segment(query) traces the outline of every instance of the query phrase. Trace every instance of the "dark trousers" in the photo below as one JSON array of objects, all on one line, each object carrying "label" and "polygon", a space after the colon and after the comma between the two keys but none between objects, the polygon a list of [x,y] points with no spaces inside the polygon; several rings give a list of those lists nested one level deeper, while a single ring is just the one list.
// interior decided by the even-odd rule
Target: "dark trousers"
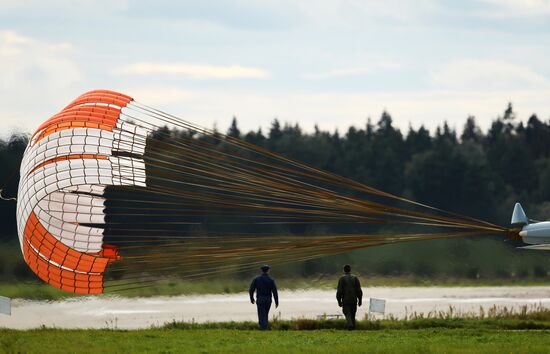
[{"label": "dark trousers", "polygon": [[271,301],[267,301],[257,300],[256,302],[257,306],[258,318],[260,329],[264,330],[268,330],[269,329],[268,322],[268,317],[271,305]]},{"label": "dark trousers", "polygon": [[354,329],[356,324],[355,315],[356,317],[357,308],[357,304],[343,304],[342,309],[346,319],[348,329]]}]

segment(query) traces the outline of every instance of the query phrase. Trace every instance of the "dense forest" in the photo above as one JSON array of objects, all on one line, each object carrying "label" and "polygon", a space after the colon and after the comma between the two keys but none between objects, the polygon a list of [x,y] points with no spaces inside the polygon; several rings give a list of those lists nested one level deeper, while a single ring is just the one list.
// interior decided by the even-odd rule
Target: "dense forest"
[{"label": "dense forest", "polygon": [[[508,224],[514,203],[520,200],[530,218],[543,220],[550,216],[550,121],[532,115],[525,124],[518,120],[510,103],[501,115],[493,121],[486,133],[478,127],[474,117],[467,117],[461,133],[451,129],[446,122],[432,133],[423,127],[403,132],[393,125],[391,116],[384,111],[376,123],[369,119],[363,127],[350,127],[345,133],[321,131],[317,127],[313,133],[305,133],[299,125],[282,124],[276,118],[268,131],[241,132],[235,117],[227,134],[267,148],[278,153],[358,181],[385,191],[440,208],[489,221],[504,226]],[[484,240],[448,240],[427,242],[410,245],[388,246],[324,260],[310,261],[292,269],[306,275],[327,272],[342,260],[353,262],[361,272],[369,274],[474,277],[549,277],[550,263],[547,253],[520,251],[502,240],[488,239]],[[27,136],[16,135],[5,141],[0,141],[0,188],[4,188],[3,196],[15,196],[17,192],[18,166],[27,142]],[[0,241],[12,242],[16,239],[15,206],[14,201],[0,201]],[[6,278],[16,269],[0,262],[0,273]],[[27,276],[21,269],[15,273]],[[182,132],[170,131],[175,135]]]}]

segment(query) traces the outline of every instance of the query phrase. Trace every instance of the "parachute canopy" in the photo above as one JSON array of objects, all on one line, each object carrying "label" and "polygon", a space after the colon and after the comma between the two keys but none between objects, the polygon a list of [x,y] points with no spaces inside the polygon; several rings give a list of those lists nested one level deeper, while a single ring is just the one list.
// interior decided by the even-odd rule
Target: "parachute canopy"
[{"label": "parachute canopy", "polygon": [[[18,233],[24,257],[29,266],[41,279],[61,289],[75,293],[94,294],[103,292],[103,274],[108,264],[120,258],[116,249],[103,242],[103,229],[86,224],[105,224],[104,201],[102,195],[106,187],[120,185],[145,186],[145,165],[142,157],[145,150],[146,131],[131,123],[122,110],[132,104],[133,98],[110,91],[92,91],[77,98],[61,111],[42,124],[33,135],[23,157],[17,205]],[[115,155],[123,152],[129,153],[132,157]]]}]

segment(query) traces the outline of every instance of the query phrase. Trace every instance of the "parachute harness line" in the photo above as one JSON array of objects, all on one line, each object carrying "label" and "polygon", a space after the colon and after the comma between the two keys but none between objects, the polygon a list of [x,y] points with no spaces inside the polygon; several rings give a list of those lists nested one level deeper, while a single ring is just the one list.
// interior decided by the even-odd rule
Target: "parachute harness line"
[{"label": "parachute harness line", "polygon": [[[86,294],[99,294],[107,290],[120,291],[147,286],[160,276],[176,275],[183,280],[256,268],[260,262],[279,264],[309,260],[364,248],[399,242],[507,233],[507,229],[484,221],[451,213],[381,191],[363,184],[299,162],[239,139],[206,129],[135,101],[129,96],[107,90],[97,90],[83,94],[39,127],[33,135],[23,157],[17,202],[18,234],[25,261],[42,280],[65,291]],[[372,232],[373,225],[398,223],[409,229],[430,228],[418,232],[391,234]],[[166,129],[168,125],[178,130]]]},{"label": "parachute harness line", "polygon": [[5,197],[1,194],[3,193],[3,189],[0,189],[0,200],[9,201],[15,201],[18,199],[14,197]]}]

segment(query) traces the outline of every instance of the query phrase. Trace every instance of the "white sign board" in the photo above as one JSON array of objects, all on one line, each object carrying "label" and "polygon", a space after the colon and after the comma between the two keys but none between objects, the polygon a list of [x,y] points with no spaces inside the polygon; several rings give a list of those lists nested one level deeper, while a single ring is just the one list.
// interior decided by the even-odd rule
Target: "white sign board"
[{"label": "white sign board", "polygon": [[382,299],[380,299],[370,298],[369,309],[369,313],[377,313],[384,314],[385,312],[385,305],[386,301]]},{"label": "white sign board", "polygon": [[0,313],[2,314],[11,315],[11,299],[6,297],[0,296]]}]

